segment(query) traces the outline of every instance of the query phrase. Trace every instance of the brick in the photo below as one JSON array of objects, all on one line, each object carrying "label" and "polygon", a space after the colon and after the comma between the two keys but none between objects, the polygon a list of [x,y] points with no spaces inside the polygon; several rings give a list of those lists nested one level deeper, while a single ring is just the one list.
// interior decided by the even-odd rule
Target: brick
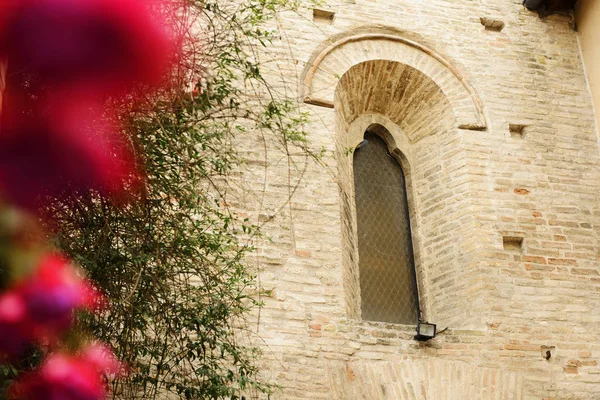
[{"label": "brick", "polygon": [[[540,19],[515,0],[341,1],[327,4],[336,15],[330,26],[312,24],[312,10],[284,13],[270,27],[279,34],[260,58],[267,60],[263,72],[276,93],[289,93],[293,99],[301,97],[310,68],[316,65],[310,84],[314,101],[299,106],[306,112],[310,148],[327,150],[319,164],[293,152],[290,165],[277,136],[265,138],[261,132],[237,137],[241,156],[249,162],[231,190],[241,200],[227,202],[256,220],[267,217],[264,238],[256,238],[258,272],[263,282],[265,274],[278,297],[261,309],[257,343],[265,348],[260,371],[283,387],[273,399],[502,399],[592,399],[600,393],[597,379],[599,286],[600,166],[596,121],[577,38],[569,15],[553,15]],[[362,321],[351,163],[355,146],[362,141],[365,130],[374,124],[383,125],[405,172],[416,266],[424,317],[445,330],[432,342],[414,342],[414,326]],[[507,23],[502,32],[486,31],[479,21],[483,17]],[[524,237],[522,249],[504,250],[502,237]],[[555,356],[548,360],[541,357],[541,346],[555,346]],[[484,109],[485,131],[477,122],[477,107]],[[510,125],[524,126],[521,136],[510,135]],[[296,185],[290,199],[289,181]]]}]

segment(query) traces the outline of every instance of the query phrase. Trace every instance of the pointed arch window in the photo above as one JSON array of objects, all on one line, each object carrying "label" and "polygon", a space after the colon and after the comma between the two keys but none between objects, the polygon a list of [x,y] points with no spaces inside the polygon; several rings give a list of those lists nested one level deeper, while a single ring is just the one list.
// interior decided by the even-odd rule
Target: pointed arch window
[{"label": "pointed arch window", "polygon": [[378,134],[366,131],[363,142],[356,148],[353,157],[354,181],[358,242],[359,270],[361,297],[361,310],[363,320],[408,324],[416,324],[418,320],[419,307],[405,176],[400,164],[390,153],[386,143]]}]

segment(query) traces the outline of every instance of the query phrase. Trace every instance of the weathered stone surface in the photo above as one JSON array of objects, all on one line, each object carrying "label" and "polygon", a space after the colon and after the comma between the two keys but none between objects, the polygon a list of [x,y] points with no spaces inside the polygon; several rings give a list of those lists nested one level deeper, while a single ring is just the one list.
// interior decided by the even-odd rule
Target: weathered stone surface
[{"label": "weathered stone surface", "polygon": [[[331,25],[313,23],[311,9],[281,14],[278,24],[281,40],[263,56],[274,90],[296,94],[310,114],[311,147],[327,149],[321,165],[295,153],[289,164],[279,145],[249,134],[240,140],[249,164],[235,191],[236,207],[264,226],[266,237],[257,242],[260,285],[269,291],[256,331],[264,350],[263,374],[284,387],[275,397],[283,399],[600,399],[600,279],[599,275],[600,157],[594,113],[570,16],[556,15],[542,19],[514,0],[361,0],[326,4],[336,14]],[[414,342],[414,327],[361,321],[351,155],[366,129],[375,123],[386,127],[389,146],[406,170],[417,273],[424,318],[446,330],[430,343]],[[506,24],[501,31],[486,30],[480,19],[489,16]],[[505,248],[505,238],[523,238],[521,245]],[[544,348],[553,351],[548,360]]]}]

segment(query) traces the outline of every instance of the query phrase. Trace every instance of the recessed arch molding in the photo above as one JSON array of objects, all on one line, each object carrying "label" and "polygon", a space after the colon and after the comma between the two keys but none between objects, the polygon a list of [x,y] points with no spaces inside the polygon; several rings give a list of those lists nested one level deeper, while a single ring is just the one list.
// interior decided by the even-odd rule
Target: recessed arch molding
[{"label": "recessed arch molding", "polygon": [[487,123],[480,98],[475,89],[456,66],[431,48],[415,40],[415,35],[387,27],[376,26],[360,28],[336,36],[319,46],[305,67],[301,78],[300,97],[306,103],[324,107],[334,108],[334,102],[336,87],[342,76],[355,65],[376,60],[388,61],[403,64],[416,70],[430,78],[444,94],[452,109],[457,128],[481,131],[487,130]]}]

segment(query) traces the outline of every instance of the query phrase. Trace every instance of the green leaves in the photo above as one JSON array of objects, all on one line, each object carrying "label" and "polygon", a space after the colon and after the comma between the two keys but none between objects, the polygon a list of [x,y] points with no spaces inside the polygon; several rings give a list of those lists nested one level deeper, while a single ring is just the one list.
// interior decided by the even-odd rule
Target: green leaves
[{"label": "green leaves", "polygon": [[188,399],[240,399],[243,393],[271,393],[275,387],[259,380],[256,359],[261,354],[258,350],[237,340],[249,311],[261,305],[246,290],[255,280],[245,256],[254,249],[240,239],[260,235],[258,227],[227,209],[225,196],[229,178],[242,163],[233,144],[238,136],[257,131],[285,149],[293,145],[307,152],[306,114],[299,112],[293,100],[275,95],[263,76],[257,50],[273,41],[273,33],[263,25],[280,10],[298,6],[294,0],[244,0],[237,3],[191,0],[184,14],[203,28],[201,37],[190,31],[185,36],[187,52],[177,75],[179,86],[171,93],[148,100],[148,109],[126,112],[127,135],[136,153],[141,154],[147,179],[135,202],[118,207],[91,192],[76,199],[77,207],[66,207],[57,201],[48,210],[61,224],[55,240],[60,248],[79,262],[110,300],[110,306],[101,317],[85,314],[80,321],[81,327],[113,345],[118,356],[130,365],[130,376],[112,383],[114,398],[161,398],[167,393]]}]

